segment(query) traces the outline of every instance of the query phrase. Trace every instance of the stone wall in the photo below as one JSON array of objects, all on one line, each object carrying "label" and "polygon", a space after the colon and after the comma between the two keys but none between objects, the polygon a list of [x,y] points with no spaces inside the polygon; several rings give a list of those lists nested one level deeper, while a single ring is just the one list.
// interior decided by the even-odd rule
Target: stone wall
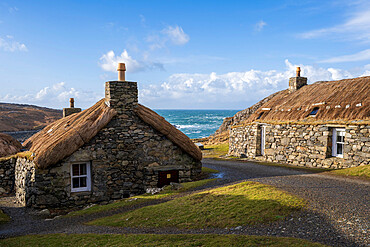
[{"label": "stone wall", "polygon": [[[72,155],[59,163],[47,169],[35,169],[35,181],[29,191],[23,192],[22,183],[18,187],[22,192],[19,197],[21,203],[38,208],[51,207],[63,208],[81,206],[91,203],[110,201],[127,197],[131,195],[143,193],[148,188],[157,187],[159,171],[174,170],[179,171],[179,182],[188,182],[201,173],[201,162],[196,160],[170,141],[162,134],[139,118],[133,110],[137,105],[137,92],[136,83],[130,82],[106,82],[106,96],[107,104],[114,108],[118,113],[96,136]],[[87,192],[71,192],[71,165],[77,162],[89,162],[91,167],[92,189]],[[28,172],[28,168],[20,171],[20,176]]]},{"label": "stone wall", "polygon": [[0,196],[1,196],[12,193],[14,190],[14,173],[16,161],[16,158],[4,158],[0,160]]},{"label": "stone wall", "polygon": [[24,206],[31,206],[30,201],[31,202],[30,198],[34,198],[35,197],[34,192],[38,192],[34,189],[35,179],[35,173],[36,171],[35,166],[32,161],[30,161],[25,158],[18,158],[16,162],[15,169],[15,188],[16,198],[17,202]]},{"label": "stone wall", "polygon": [[[341,126],[320,124],[316,125],[288,124],[262,124],[256,124],[248,125],[231,129],[230,134],[230,142],[229,155],[251,158],[271,162],[286,163],[301,166],[315,167],[336,168],[342,168],[370,164],[370,126],[366,125],[345,125]],[[345,141],[343,158],[332,157],[332,135],[334,127],[340,127],[345,128]],[[264,155],[261,155],[261,126],[264,125],[266,130]]]}]

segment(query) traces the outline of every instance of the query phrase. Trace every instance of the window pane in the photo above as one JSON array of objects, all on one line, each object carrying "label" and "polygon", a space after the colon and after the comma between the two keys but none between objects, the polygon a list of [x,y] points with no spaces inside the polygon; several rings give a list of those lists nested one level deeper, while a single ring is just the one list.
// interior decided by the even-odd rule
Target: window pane
[{"label": "window pane", "polygon": [[338,134],[337,138],[337,142],[344,142],[344,136],[339,136]]},{"label": "window pane", "polygon": [[87,173],[86,168],[86,164],[80,164],[80,175],[86,175]]},{"label": "window pane", "polygon": [[79,188],[80,187],[79,183],[80,179],[78,178],[74,178],[72,179],[73,183],[73,188]]},{"label": "window pane", "polygon": [[343,153],[343,144],[338,143],[337,146],[337,153],[338,155],[342,155]]},{"label": "window pane", "polygon": [[72,175],[74,176],[78,176],[79,174],[79,165],[77,164],[73,164],[72,167]]},{"label": "window pane", "polygon": [[80,187],[87,187],[87,178],[85,177],[80,177]]}]

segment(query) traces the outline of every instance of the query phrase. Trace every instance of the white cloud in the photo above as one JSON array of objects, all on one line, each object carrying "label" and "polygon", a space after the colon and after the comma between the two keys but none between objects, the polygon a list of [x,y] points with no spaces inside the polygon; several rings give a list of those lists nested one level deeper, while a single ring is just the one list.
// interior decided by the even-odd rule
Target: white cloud
[{"label": "white cloud", "polygon": [[35,93],[31,93],[23,95],[14,95],[8,94],[3,97],[0,96],[0,100],[4,102],[28,104],[35,104],[37,105],[58,108],[69,107],[69,98],[75,98],[76,107],[80,107],[85,108],[90,106],[100,99],[104,97],[103,92],[100,95],[94,92],[86,91],[80,91],[73,88],[68,88],[64,82],[60,82],[55,84],[51,86],[47,86]]},{"label": "white cloud", "polygon": [[117,69],[118,63],[125,63],[126,65],[127,70],[131,72],[135,72],[139,71],[144,70],[144,66],[130,56],[128,54],[127,50],[124,50],[121,54],[116,56],[114,52],[114,51],[111,50],[105,54],[100,58],[101,63],[100,64],[103,70],[108,71],[115,72]]},{"label": "white cloud", "polygon": [[350,18],[347,19],[344,23],[330,27],[305,32],[299,35],[302,38],[309,39],[313,38],[326,37],[332,38],[338,40],[338,39],[345,40],[355,40],[365,42],[370,42],[370,5],[363,5],[360,10],[350,14]]},{"label": "white cloud", "polygon": [[184,32],[182,28],[178,26],[172,27],[174,26],[169,26],[167,27],[161,31],[163,34],[167,35],[170,40],[171,40],[173,44],[178,45],[183,45],[187,43],[190,39],[188,35]]},{"label": "white cloud", "polygon": [[122,55],[115,55],[114,51],[111,50],[105,54],[100,58],[100,62],[99,64],[103,70],[112,72],[116,72],[117,70],[118,63],[125,63],[127,71],[132,73],[146,70],[147,69],[158,69],[163,70],[164,68],[162,63],[156,62],[142,61],[138,61],[134,59],[128,54],[127,50],[125,50],[120,54]]},{"label": "white cloud", "polygon": [[184,45],[189,42],[190,38],[183,30],[182,28],[176,25],[177,26],[168,26],[163,29],[158,33],[155,33],[147,36],[146,41],[150,43],[151,43],[150,48],[152,50],[164,48],[170,42],[171,44],[181,46],[179,45]]},{"label": "white cloud", "polygon": [[17,42],[17,41],[12,40],[13,38],[13,36],[9,35],[7,35],[5,39],[4,39],[0,37],[0,49],[4,50],[5,51],[13,52],[18,51],[28,51],[28,50],[25,44]]},{"label": "white cloud", "polygon": [[330,63],[349,62],[354,62],[359,61],[370,60],[370,49],[367,49],[360,52],[354,54],[348,55],[339,56],[327,59],[320,61],[322,63]]},{"label": "white cloud", "polygon": [[264,27],[265,26],[268,24],[262,20],[260,21],[259,22],[255,24],[255,28],[257,32],[262,31],[262,30]]},{"label": "white cloud", "polygon": [[153,108],[167,108],[212,109],[221,109],[226,108],[243,109],[255,103],[274,92],[288,88],[288,82],[290,77],[295,76],[296,67],[300,66],[302,71],[302,76],[308,77],[309,83],[326,80],[336,80],[358,76],[362,76],[370,72],[369,68],[367,72],[364,67],[360,73],[353,74],[348,71],[334,68],[325,68],[308,65],[296,65],[285,60],[286,69],[282,71],[270,70],[265,71],[255,70],[250,70],[242,72],[231,72],[224,74],[218,74],[214,72],[207,74],[174,74],[169,77],[167,81],[159,85],[153,84],[141,87],[139,91],[140,101]]}]

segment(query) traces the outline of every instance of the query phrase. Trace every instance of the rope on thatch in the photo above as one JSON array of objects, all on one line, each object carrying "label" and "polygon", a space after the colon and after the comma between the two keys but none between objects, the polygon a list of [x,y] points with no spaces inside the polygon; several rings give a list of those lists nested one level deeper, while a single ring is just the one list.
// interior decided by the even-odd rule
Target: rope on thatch
[{"label": "rope on thatch", "polygon": [[272,110],[266,111],[258,110],[248,118],[247,122],[253,122],[260,116],[258,121],[269,120],[278,120],[282,121],[293,120],[302,120],[307,118],[309,114],[316,106],[319,110],[314,118],[318,120],[364,120],[370,118],[370,76],[364,77],[334,81],[317,82],[310,85],[307,85],[292,93],[287,90],[280,91],[260,108],[269,108]]},{"label": "rope on thatch", "polygon": [[6,134],[0,133],[0,157],[3,157],[15,154],[19,152],[21,152],[20,151],[22,147],[21,143],[15,139],[11,136]]},{"label": "rope on thatch", "polygon": [[44,128],[43,130],[29,138],[23,145],[35,154],[34,162],[37,167],[43,169],[55,164],[72,154],[89,141],[117,114],[115,110],[107,106],[104,99],[102,99],[93,106],[79,113],[74,114],[58,120]]},{"label": "rope on thatch", "polygon": [[170,140],[186,152],[197,160],[202,160],[202,154],[200,150],[184,133],[177,129],[171,124],[162,117],[150,109],[142,105],[138,104],[138,107],[134,110],[140,118],[145,122],[167,137]]}]

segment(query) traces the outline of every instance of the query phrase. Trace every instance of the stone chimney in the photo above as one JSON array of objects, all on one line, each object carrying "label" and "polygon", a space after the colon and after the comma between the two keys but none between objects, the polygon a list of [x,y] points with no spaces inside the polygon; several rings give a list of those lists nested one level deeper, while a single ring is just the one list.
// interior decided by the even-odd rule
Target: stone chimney
[{"label": "stone chimney", "polygon": [[291,93],[294,92],[304,86],[307,85],[307,78],[305,77],[301,77],[300,75],[300,71],[301,73],[300,67],[297,67],[296,72],[296,77],[291,77],[289,80],[289,90]]},{"label": "stone chimney", "polygon": [[71,115],[71,114],[81,112],[81,108],[74,108],[74,98],[70,98],[70,108],[63,108],[63,117],[65,117]]},{"label": "stone chimney", "polygon": [[138,102],[138,95],[137,82],[131,82],[125,80],[125,74],[126,68],[124,63],[119,63],[117,71],[118,71],[118,81],[109,81],[105,83],[105,96],[106,104],[116,110],[119,114],[127,111],[132,110],[137,106]]}]

